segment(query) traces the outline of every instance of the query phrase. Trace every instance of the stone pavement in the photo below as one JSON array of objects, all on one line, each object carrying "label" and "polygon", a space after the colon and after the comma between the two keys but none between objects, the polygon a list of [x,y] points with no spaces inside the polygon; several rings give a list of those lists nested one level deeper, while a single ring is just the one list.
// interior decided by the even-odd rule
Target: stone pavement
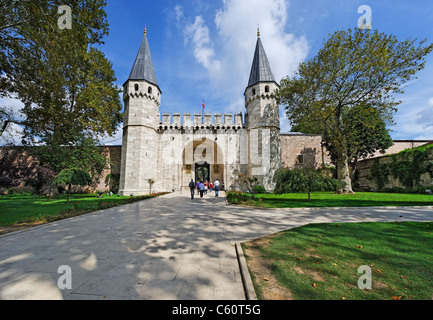
[{"label": "stone pavement", "polygon": [[[433,207],[377,208],[270,209],[259,209],[226,205],[223,192],[218,199],[212,194],[191,200],[188,191],[184,191],[76,217],[13,233],[0,236],[0,299],[162,299],[199,299],[244,300],[245,294],[234,244],[286,229],[310,223],[325,222],[393,221],[433,221]],[[71,267],[72,289],[59,289],[58,282],[65,274],[57,270],[64,265]]]}]

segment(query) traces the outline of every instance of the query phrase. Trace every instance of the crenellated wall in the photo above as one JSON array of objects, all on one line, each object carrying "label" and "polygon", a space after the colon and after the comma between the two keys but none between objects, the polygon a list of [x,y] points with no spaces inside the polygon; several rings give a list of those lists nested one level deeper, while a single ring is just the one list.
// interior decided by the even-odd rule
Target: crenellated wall
[{"label": "crenellated wall", "polygon": [[243,113],[223,113],[225,114],[217,113],[203,113],[205,114],[197,113],[192,114],[190,113],[183,113],[185,114],[177,113],[159,113],[160,120],[159,125],[161,127],[174,128],[179,127],[177,128],[196,127],[200,127],[205,126],[210,128],[213,127],[217,129],[222,128],[227,128],[231,127],[240,128],[244,127],[246,124],[245,118]]}]

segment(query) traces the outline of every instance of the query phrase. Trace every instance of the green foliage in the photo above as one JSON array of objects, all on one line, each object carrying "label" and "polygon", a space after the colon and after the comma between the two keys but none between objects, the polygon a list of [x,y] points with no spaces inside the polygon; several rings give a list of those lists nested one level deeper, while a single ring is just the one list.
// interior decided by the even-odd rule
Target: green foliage
[{"label": "green foliage", "polygon": [[260,198],[254,197],[253,198],[254,194],[250,194],[244,193],[237,191],[227,191],[226,194],[226,198],[228,203],[233,204],[243,204],[247,205],[260,206],[263,200]]},{"label": "green foliage", "polygon": [[70,184],[75,185],[82,185],[80,186],[89,185],[92,181],[92,180],[89,174],[89,173],[79,169],[64,169],[53,179],[53,184],[57,184],[66,185]]},{"label": "green foliage", "polygon": [[[279,102],[285,105],[286,114],[292,124],[301,128],[310,128],[315,133],[321,133],[335,150],[338,180],[346,182],[345,190],[351,192],[348,162],[357,153],[369,152],[371,134],[384,126],[379,121],[364,121],[378,116],[385,124],[390,125],[396,108],[401,102],[395,100],[395,93],[402,93],[403,84],[415,78],[415,74],[425,66],[425,58],[433,49],[433,44],[427,45],[425,39],[417,44],[417,39],[413,40],[398,41],[395,36],[372,30],[355,28],[344,31],[337,31],[330,36],[316,56],[305,62],[301,63],[295,76],[282,79],[278,97]],[[378,133],[379,142],[386,142],[386,133]],[[355,112],[359,119],[353,118],[352,110],[356,108],[361,108]],[[350,148],[358,143],[360,148]],[[373,108],[375,113],[367,114]],[[353,119],[355,123],[351,124],[349,119]]]},{"label": "green foliage", "polygon": [[[25,142],[30,143],[52,140],[57,144],[63,145],[71,143],[71,138],[84,132],[95,134],[113,134],[121,120],[121,111],[122,107],[112,65],[100,50],[91,45],[103,44],[102,37],[108,33],[108,24],[105,10],[106,2],[102,0],[83,1],[67,0],[63,1],[42,0],[38,1],[3,1],[0,10],[0,72],[4,72],[0,84],[1,94],[8,95],[14,94],[25,104],[22,112],[24,119],[21,123],[24,127]],[[58,15],[57,11],[60,5],[69,5],[72,9],[73,28],[62,30],[58,27]]]},{"label": "green foliage", "polygon": [[47,144],[33,148],[33,153],[39,160],[42,165],[49,165],[56,174],[65,169],[79,169],[88,172],[93,177],[97,177],[106,168],[107,162],[107,158],[104,154],[102,148],[98,147],[98,141],[83,135],[78,135],[80,136],[71,137],[71,142],[67,145],[62,145],[56,144],[51,138]]},{"label": "green foliage", "polygon": [[[355,106],[352,108],[348,109],[343,119],[344,127],[344,136],[346,137],[347,149],[347,155],[349,163],[353,165],[354,170],[358,159],[366,158],[379,150],[382,154],[387,149],[393,145],[393,141],[386,127],[386,124],[376,109],[368,106]],[[332,137],[328,138],[329,131],[325,131],[323,138],[325,142],[324,144],[330,153],[332,162],[336,165],[338,156],[338,152],[333,141]]]},{"label": "green foliage", "polygon": [[260,190],[261,191],[265,189],[262,185],[261,187],[263,188],[262,190],[259,186],[259,182],[258,178],[254,176],[252,177],[248,177],[245,175],[239,175],[237,181],[242,190],[246,191],[246,192],[250,193],[253,199],[255,198],[255,194],[264,192],[266,191],[260,192],[256,192],[256,190]]},{"label": "green foliage", "polygon": [[429,160],[429,157],[432,153],[433,145],[429,145],[425,146],[421,146],[416,148],[403,150],[397,154],[389,156],[392,160],[390,163],[381,163],[377,158],[370,170],[370,174],[375,180],[376,185],[379,190],[384,190],[385,185],[389,182],[389,177],[391,176],[397,179],[404,188],[402,190],[409,192],[425,192],[425,187],[420,186],[421,176],[426,173],[429,173],[430,177],[433,178],[433,161]]},{"label": "green foliage", "polygon": [[390,171],[388,165],[380,163],[379,159],[375,159],[374,165],[371,167],[370,172],[371,176],[375,179],[375,182],[380,191],[381,190],[385,187],[384,186],[389,182],[389,175]]},{"label": "green foliage", "polygon": [[265,193],[266,191],[267,190],[263,187],[265,186],[259,185],[255,185],[253,188],[253,192],[256,194]]},{"label": "green foliage", "polygon": [[275,189],[275,194],[291,193],[296,192],[307,192],[309,193],[313,191],[335,191],[339,188],[340,184],[337,179],[324,175],[320,170],[306,169],[296,169],[282,168],[277,171],[274,177],[274,180],[276,184]]}]

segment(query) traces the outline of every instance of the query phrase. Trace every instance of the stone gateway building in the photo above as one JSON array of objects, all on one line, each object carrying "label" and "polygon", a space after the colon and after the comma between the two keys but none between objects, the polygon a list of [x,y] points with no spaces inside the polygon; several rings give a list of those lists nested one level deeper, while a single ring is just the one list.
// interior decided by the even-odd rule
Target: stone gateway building
[{"label": "stone gateway building", "polygon": [[[159,110],[162,91],[158,85],[145,29],[144,36],[130,74],[123,86],[124,112],[123,141],[121,146],[101,146],[110,164],[95,183],[89,187],[74,186],[73,192],[113,191],[125,195],[143,195],[152,192],[164,192],[179,191],[187,187],[191,179],[195,182],[203,180],[224,182],[226,189],[233,190],[244,190],[242,183],[247,177],[257,177],[260,183],[270,192],[274,187],[272,179],[276,170],[281,167],[296,168],[317,168],[323,165],[332,165],[328,152],[324,146],[321,135],[298,133],[280,133],[279,107],[273,94],[279,87],[274,77],[258,32],[248,83],[244,92],[246,112],[237,114],[227,113],[193,113],[160,114]],[[14,186],[17,190],[24,190],[27,180],[35,178],[38,161],[27,152],[23,151],[18,147],[0,147],[0,164],[4,164],[2,174],[6,176],[0,182],[0,192],[6,192],[4,185],[7,180],[15,181]],[[394,145],[387,150],[386,154],[394,154],[405,149],[433,143],[429,140],[394,140]],[[356,183],[363,188],[373,188],[368,178],[369,159],[366,163],[358,166],[365,169],[359,174],[360,180]],[[21,172],[22,178],[16,178],[12,172]],[[373,157],[384,157],[377,152]],[[9,171],[13,166],[16,171]]]},{"label": "stone gateway building", "polygon": [[[151,192],[178,191],[188,187],[189,181],[213,181],[217,179],[225,184],[226,189],[233,190],[243,189],[241,181],[248,177],[257,177],[266,190],[272,191],[274,187],[272,179],[276,170],[281,167],[298,168],[316,168],[323,164],[330,165],[331,161],[327,151],[324,147],[321,135],[297,133],[282,134],[280,130],[279,107],[273,94],[279,87],[274,77],[258,32],[249,78],[244,92],[246,112],[237,114],[223,113],[186,113],[160,114],[161,96],[162,92],[158,84],[151,56],[146,30],[130,74],[123,86],[123,99],[125,104],[122,146],[107,147],[112,164],[110,171],[112,177],[118,175],[120,170],[119,193],[123,195],[142,195]],[[394,141],[394,145],[386,153],[396,153],[401,150],[429,143],[432,141]],[[96,188],[100,190],[109,190],[114,187],[102,179]],[[378,153],[374,157],[382,155]]]},{"label": "stone gateway building", "polygon": [[[162,114],[162,122],[159,110],[162,92],[158,85],[151,55],[146,31],[128,79],[123,86],[123,97],[125,106],[119,192],[123,195],[137,195],[146,194],[150,191],[169,191],[178,190],[188,185],[190,181],[224,181],[226,188],[237,189],[241,178],[257,177],[262,185],[268,190],[274,189],[272,179],[275,171],[282,166],[279,108],[273,93],[279,86],[274,77],[258,32],[255,50],[249,80],[244,93],[246,113],[232,114],[213,114],[187,113]],[[149,180],[155,181],[150,185]]]}]

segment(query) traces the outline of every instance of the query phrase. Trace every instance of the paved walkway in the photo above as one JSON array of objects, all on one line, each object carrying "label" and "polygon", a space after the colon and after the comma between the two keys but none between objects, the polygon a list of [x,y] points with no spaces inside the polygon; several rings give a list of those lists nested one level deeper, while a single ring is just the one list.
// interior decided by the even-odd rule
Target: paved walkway
[{"label": "paved walkway", "polygon": [[[225,197],[214,198],[213,194],[191,200],[185,191],[101,211],[6,235],[0,236],[0,299],[211,299],[240,300],[245,298],[234,244],[286,229],[314,222],[399,221],[433,221],[433,209],[429,207],[419,208],[283,209],[265,209],[243,208],[225,205]],[[72,274],[72,289],[58,289],[58,279],[64,275],[58,272],[58,268],[63,265],[70,266]]]}]

